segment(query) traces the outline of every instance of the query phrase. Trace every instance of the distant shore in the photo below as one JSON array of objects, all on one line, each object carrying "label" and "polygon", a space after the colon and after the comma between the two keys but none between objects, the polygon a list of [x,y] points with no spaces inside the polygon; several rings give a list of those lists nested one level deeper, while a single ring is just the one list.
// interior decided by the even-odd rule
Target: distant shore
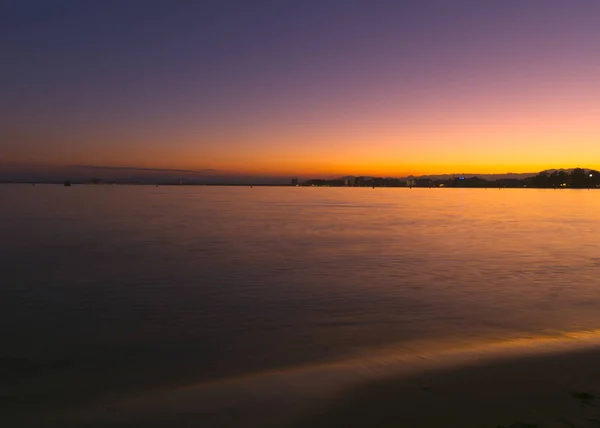
[{"label": "distant shore", "polygon": [[332,179],[318,178],[307,179],[291,178],[284,182],[285,178],[247,177],[242,178],[177,176],[165,177],[93,178],[80,175],[59,180],[57,176],[32,178],[20,178],[4,176],[0,183],[31,184],[62,184],[68,182],[74,184],[105,185],[116,185],[188,186],[192,185],[205,186],[253,186],[318,187],[406,187],[410,188],[417,187],[488,188],[576,188],[583,189],[600,188],[600,172],[593,169],[571,168],[546,170],[533,174],[528,173],[520,174],[511,173],[503,174],[454,174],[410,176],[400,178],[364,176],[346,176]]},{"label": "distant shore", "polygon": [[[400,185],[393,186],[383,185],[362,185],[358,186],[332,185],[302,185],[280,184],[252,184],[230,183],[144,183],[127,182],[111,183],[102,183],[94,184],[74,181],[70,185],[77,186],[95,187],[100,186],[132,186],[155,187],[284,187],[288,188],[293,187],[316,187],[339,188],[374,188],[391,189],[436,188],[455,189],[459,188],[464,189],[532,189],[561,190],[599,190],[600,186],[580,187],[573,187],[563,186],[555,187],[533,186],[513,186],[509,185],[499,186],[492,183],[488,186],[450,186],[428,185],[416,185],[412,186]],[[50,182],[0,182],[0,185],[27,185],[31,186],[40,185],[64,186],[64,183]]]}]

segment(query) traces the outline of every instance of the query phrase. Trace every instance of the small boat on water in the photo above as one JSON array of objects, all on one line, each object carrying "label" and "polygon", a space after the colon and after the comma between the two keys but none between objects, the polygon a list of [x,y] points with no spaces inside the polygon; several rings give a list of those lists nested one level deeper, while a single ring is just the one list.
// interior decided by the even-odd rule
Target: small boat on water
[{"label": "small boat on water", "polygon": [[70,187],[72,184],[70,180],[66,180],[64,183],[65,188],[66,187]]}]

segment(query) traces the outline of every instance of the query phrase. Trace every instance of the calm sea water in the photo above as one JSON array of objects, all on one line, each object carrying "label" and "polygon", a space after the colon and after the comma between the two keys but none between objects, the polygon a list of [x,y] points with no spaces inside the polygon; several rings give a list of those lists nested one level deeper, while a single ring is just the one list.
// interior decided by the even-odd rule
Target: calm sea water
[{"label": "calm sea water", "polygon": [[295,367],[377,353],[387,346],[416,349],[600,328],[600,192],[583,190],[299,188],[87,186],[2,185],[0,191],[0,357],[10,368],[11,394],[37,384],[37,405],[66,394],[61,388],[76,391],[79,398],[229,377],[271,369]]}]

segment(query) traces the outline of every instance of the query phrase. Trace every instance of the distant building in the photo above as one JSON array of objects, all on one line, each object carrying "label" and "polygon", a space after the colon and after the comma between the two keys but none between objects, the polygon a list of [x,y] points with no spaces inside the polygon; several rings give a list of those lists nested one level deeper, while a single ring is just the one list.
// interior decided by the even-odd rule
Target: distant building
[{"label": "distant building", "polygon": [[370,186],[372,178],[370,177],[361,176],[355,178],[355,185],[358,186]]},{"label": "distant building", "polygon": [[371,186],[376,187],[382,187],[384,184],[384,179],[380,177],[373,177],[370,182]]},{"label": "distant building", "polygon": [[328,187],[339,187],[344,186],[344,181],[342,180],[326,180],[321,184]]},{"label": "distant building", "polygon": [[414,182],[414,186],[419,187],[431,187],[434,185],[433,180],[425,178],[419,178],[415,180],[412,181]]}]

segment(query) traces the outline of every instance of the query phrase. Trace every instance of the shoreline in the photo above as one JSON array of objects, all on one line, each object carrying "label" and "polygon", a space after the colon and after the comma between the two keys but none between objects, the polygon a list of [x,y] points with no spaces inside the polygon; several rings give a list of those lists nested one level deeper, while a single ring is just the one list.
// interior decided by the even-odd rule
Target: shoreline
[{"label": "shoreline", "polygon": [[565,420],[576,423],[597,417],[600,422],[600,412],[573,396],[578,393],[591,394],[589,405],[600,391],[600,336],[597,331],[554,338],[523,339],[431,353],[392,353],[328,364],[265,372],[163,390],[95,405],[81,410],[60,421],[60,426],[103,427],[131,427],[138,426],[159,427],[182,426],[224,427],[337,427],[358,426],[435,428],[440,427],[562,427]]},{"label": "shoreline", "polygon": [[513,356],[506,359],[487,360],[467,365],[437,369],[411,376],[398,376],[366,382],[348,389],[322,406],[290,423],[289,428],[359,426],[433,428],[441,427],[486,428],[600,427],[600,411],[597,407],[600,390],[600,347],[547,354]]}]

